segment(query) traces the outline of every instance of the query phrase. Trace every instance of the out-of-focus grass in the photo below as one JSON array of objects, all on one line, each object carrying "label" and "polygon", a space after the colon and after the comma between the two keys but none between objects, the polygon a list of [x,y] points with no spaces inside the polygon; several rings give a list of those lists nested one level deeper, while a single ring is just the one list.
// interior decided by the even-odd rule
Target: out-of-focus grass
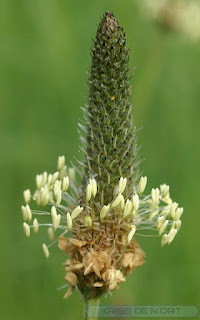
[{"label": "out-of-focus grass", "polygon": [[112,298],[103,299],[102,303],[123,304],[194,304],[200,301],[199,280],[200,257],[199,252],[199,172],[200,154],[199,147],[200,55],[200,46],[187,44],[178,34],[163,37],[158,29],[140,15],[134,2],[114,0],[106,1],[22,0],[0,0],[0,140],[1,152],[0,161],[1,183],[1,300],[0,319],[60,319],[80,319],[82,311],[80,296],[76,292],[67,302],[62,299],[64,292],[55,289],[64,284],[64,269],[62,264],[65,258],[55,247],[48,262],[44,259],[41,246],[46,236],[42,230],[38,236],[25,239],[22,229],[22,221],[20,207],[23,201],[21,192],[28,187],[34,187],[34,175],[47,169],[51,172],[55,169],[57,156],[65,154],[68,164],[73,157],[78,155],[78,147],[77,120],[82,117],[80,107],[87,103],[86,72],[90,65],[89,49],[96,31],[96,26],[104,12],[108,10],[113,11],[126,31],[128,45],[132,48],[131,65],[136,65],[134,80],[134,89],[133,102],[135,106],[135,120],[138,127],[144,126],[139,135],[139,141],[143,144],[141,155],[146,159],[142,166],[144,172],[149,178],[149,185],[156,186],[163,182],[169,183],[172,187],[172,197],[185,207],[182,229],[172,245],[161,249],[159,239],[138,238],[147,255],[145,265],[130,276],[118,292],[114,292]]}]

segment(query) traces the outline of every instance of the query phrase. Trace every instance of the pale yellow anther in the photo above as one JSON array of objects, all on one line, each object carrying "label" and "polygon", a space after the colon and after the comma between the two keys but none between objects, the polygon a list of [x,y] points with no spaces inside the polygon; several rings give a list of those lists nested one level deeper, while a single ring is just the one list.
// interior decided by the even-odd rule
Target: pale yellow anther
[{"label": "pale yellow anther", "polygon": [[177,233],[177,229],[175,229],[172,227],[168,234],[168,244],[170,244],[173,240]]},{"label": "pale yellow anther", "polygon": [[72,226],[72,219],[70,214],[68,211],[67,216],[67,225],[69,232],[71,230]]},{"label": "pale yellow anther", "polygon": [[21,207],[23,219],[25,221],[27,221],[28,217],[27,211],[25,207],[25,206],[22,205]]},{"label": "pale yellow anther", "polygon": [[85,226],[87,227],[91,227],[92,225],[92,220],[90,216],[88,214],[86,217],[85,215],[84,222]]},{"label": "pale yellow anther", "polygon": [[168,235],[166,234],[164,234],[161,239],[161,245],[162,247],[166,244],[168,243]]},{"label": "pale yellow anther", "polygon": [[156,210],[154,211],[150,214],[149,219],[152,220],[159,214],[159,210]]},{"label": "pale yellow anther", "polygon": [[49,174],[48,177],[47,181],[48,185],[50,185],[52,178],[52,174]]},{"label": "pale yellow anther", "polygon": [[55,230],[59,227],[61,219],[61,215],[59,213],[56,218],[56,226]]},{"label": "pale yellow anther", "polygon": [[53,185],[56,181],[58,179],[59,173],[58,171],[56,172],[52,175],[49,175],[49,180],[48,181],[50,185]]},{"label": "pale yellow anther", "polygon": [[48,230],[48,234],[50,241],[54,241],[55,237],[54,230],[52,227],[49,227]]},{"label": "pale yellow anther", "polygon": [[46,206],[48,204],[49,200],[49,193],[47,193],[44,197],[42,201],[41,200],[41,205],[44,206]]},{"label": "pale yellow anther", "polygon": [[83,207],[78,206],[72,211],[71,216],[72,221],[74,219],[83,211]]},{"label": "pale yellow anther", "polygon": [[165,220],[165,217],[163,216],[161,216],[157,218],[156,224],[156,228],[159,229]]},{"label": "pale yellow anther", "polygon": [[44,254],[47,259],[49,258],[49,251],[45,243],[44,242],[42,246],[43,252]]},{"label": "pale yellow anther", "polygon": [[88,184],[86,190],[86,201],[89,202],[91,198],[92,192],[92,185],[90,184]]},{"label": "pale yellow anther", "polygon": [[91,190],[93,198],[94,196],[94,199],[97,193],[97,183],[95,179],[90,179],[90,183],[92,188]]},{"label": "pale yellow anther", "polygon": [[136,226],[134,225],[132,225],[130,232],[128,234],[127,238],[127,242],[130,243],[136,231]]},{"label": "pale yellow anther", "polygon": [[169,205],[167,206],[161,211],[161,215],[165,217],[167,217],[170,213],[170,206]]},{"label": "pale yellow anther", "polygon": [[37,221],[36,217],[33,221],[33,229],[35,233],[37,233],[39,229],[38,219]]},{"label": "pale yellow anther", "polygon": [[45,171],[42,175],[42,186],[44,186],[46,184],[48,176],[47,172]]},{"label": "pale yellow anther", "polygon": [[57,168],[59,172],[64,166],[65,164],[65,156],[63,155],[64,156],[60,156],[58,157],[58,161]]},{"label": "pale yellow anther", "polygon": [[125,201],[124,212],[123,217],[125,217],[129,215],[130,214],[133,207],[133,204],[132,203],[128,198],[126,202]]},{"label": "pale yellow anther", "polygon": [[27,217],[30,222],[32,219],[32,213],[30,208],[28,204],[26,205]]},{"label": "pale yellow anther", "polygon": [[174,215],[174,220],[179,220],[181,217],[183,213],[183,208],[181,207],[182,208],[177,208]]},{"label": "pale yellow anther", "polygon": [[60,193],[61,187],[61,181],[60,180],[56,180],[54,186],[54,194],[57,200],[57,198],[59,193]]},{"label": "pale yellow anther", "polygon": [[58,216],[60,215],[57,215],[57,212],[55,206],[52,206],[51,211],[52,222],[54,230],[55,230],[57,229],[60,222]]},{"label": "pale yellow anther", "polygon": [[178,206],[178,203],[174,202],[173,202],[170,207],[170,213],[173,219],[175,219],[175,213]]},{"label": "pale yellow anther", "polygon": [[68,190],[69,186],[69,177],[64,177],[62,183],[62,188],[63,192],[66,192]]},{"label": "pale yellow anther", "polygon": [[144,191],[146,187],[147,181],[147,177],[145,176],[146,177],[141,177],[138,185],[138,194],[141,195]]},{"label": "pale yellow anther", "polygon": [[120,206],[121,210],[124,210],[125,204],[125,200],[123,196],[120,202]]},{"label": "pale yellow anther", "polygon": [[167,226],[169,221],[167,220],[163,222],[159,229],[159,236],[164,232]]},{"label": "pale yellow anther", "polygon": [[114,208],[118,206],[122,200],[123,198],[122,194],[119,194],[115,199],[112,204],[111,207],[112,208]]},{"label": "pale yellow anther", "polygon": [[181,220],[176,220],[178,221],[174,221],[172,225],[173,228],[177,229],[178,232],[179,230],[180,229],[182,224]]},{"label": "pale yellow anther", "polygon": [[30,237],[30,228],[28,224],[24,222],[23,225],[24,232],[27,237]]},{"label": "pale yellow anther", "polygon": [[169,193],[169,186],[165,184],[164,184],[160,185],[160,187],[161,195],[162,199],[166,197]]},{"label": "pale yellow anther", "polygon": [[118,194],[119,194],[123,193],[126,187],[127,182],[127,178],[125,178],[121,177],[119,181],[118,190]]},{"label": "pale yellow anther", "polygon": [[138,194],[134,194],[136,195],[133,195],[132,200],[134,210],[137,211],[138,210],[140,201],[139,198]]},{"label": "pale yellow anther", "polygon": [[53,215],[57,215],[57,211],[55,206],[52,206],[51,209],[51,213],[52,217]]},{"label": "pale yellow anther", "polygon": [[159,201],[160,192],[158,188],[154,189],[154,187],[151,192],[152,200],[154,205],[158,205]]},{"label": "pale yellow anther", "polygon": [[56,202],[56,206],[59,206],[61,202],[62,198],[62,193],[61,189],[58,193],[56,199],[57,197]]},{"label": "pale yellow anther", "polygon": [[43,176],[42,174],[38,174],[37,176],[36,174],[36,185],[37,189],[39,189],[40,190],[42,186]]},{"label": "pale yellow anther", "polygon": [[105,218],[109,211],[110,207],[110,205],[106,205],[108,206],[104,205],[101,210],[100,213],[100,220],[103,220]]},{"label": "pale yellow anther", "polygon": [[31,198],[31,194],[29,189],[28,189],[24,191],[23,194],[25,203],[28,204],[30,202]]},{"label": "pale yellow anther", "polygon": [[42,206],[46,206],[48,204],[49,198],[49,191],[47,187],[42,187],[40,193],[41,191],[40,201]]}]

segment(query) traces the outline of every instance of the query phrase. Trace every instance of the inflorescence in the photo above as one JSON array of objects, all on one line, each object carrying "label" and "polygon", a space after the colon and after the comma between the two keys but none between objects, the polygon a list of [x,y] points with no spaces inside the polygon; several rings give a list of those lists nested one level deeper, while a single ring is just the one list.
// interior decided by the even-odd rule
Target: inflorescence
[{"label": "inflorescence", "polygon": [[[141,177],[139,169],[140,160],[138,155],[139,149],[137,142],[137,131],[133,120],[130,87],[129,51],[126,47],[126,37],[116,18],[110,12],[106,12],[99,25],[92,53],[92,63],[89,81],[89,100],[84,112],[85,124],[79,124],[80,130],[81,149],[85,157],[83,162],[78,161],[79,167],[67,168],[64,155],[58,158],[57,171],[51,175],[46,172],[36,176],[36,190],[32,195],[29,189],[24,191],[25,205],[21,206],[24,220],[23,226],[25,234],[29,238],[32,229],[36,234],[42,226],[47,227],[50,243],[42,245],[45,258],[49,258],[49,248],[58,241],[58,247],[68,255],[65,265],[66,274],[65,279],[70,286],[65,296],[66,298],[73,292],[74,288],[78,288],[85,300],[97,298],[104,293],[118,288],[118,284],[124,282],[127,275],[144,263],[144,253],[134,237],[138,235],[151,236],[157,234],[161,237],[161,245],[170,244],[173,240],[181,226],[181,217],[183,210],[177,203],[172,201],[168,185],[164,184],[157,188],[151,190],[150,194],[145,195],[147,177]],[[31,201],[44,210],[34,210]],[[76,175],[80,176],[79,183]]]}]

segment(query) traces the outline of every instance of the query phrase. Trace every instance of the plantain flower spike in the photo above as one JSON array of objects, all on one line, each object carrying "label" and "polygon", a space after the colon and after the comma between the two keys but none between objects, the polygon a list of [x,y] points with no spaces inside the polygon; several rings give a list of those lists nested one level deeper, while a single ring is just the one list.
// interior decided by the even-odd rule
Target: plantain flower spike
[{"label": "plantain flower spike", "polygon": [[[124,31],[112,13],[106,12],[99,25],[92,52],[92,62],[89,80],[89,94],[88,105],[84,110],[84,117],[86,121],[86,126],[79,124],[81,131],[80,139],[82,143],[81,148],[85,157],[83,163],[79,161],[79,167],[68,167],[65,162],[65,156],[59,156],[57,164],[57,171],[50,174],[46,172],[36,176],[36,191],[31,195],[28,188],[24,193],[25,204],[22,206],[23,224],[25,235],[30,238],[32,228],[35,233],[40,231],[43,227],[47,227],[47,232],[50,244],[43,243],[42,248],[46,258],[50,257],[50,247],[57,241],[59,247],[66,255],[65,269],[67,273],[65,279],[70,286],[64,297],[68,297],[76,287],[86,299],[94,299],[109,291],[117,289],[130,273],[144,263],[144,253],[137,242],[136,238],[148,229],[160,236],[162,246],[172,242],[181,226],[181,216],[184,209],[171,199],[169,186],[163,184],[158,188],[153,188],[149,194],[145,194],[147,182],[147,176],[142,177],[139,170],[139,161],[137,140],[131,102],[129,58],[129,51],[126,47],[126,39]],[[43,214],[42,223],[38,222]]]}]

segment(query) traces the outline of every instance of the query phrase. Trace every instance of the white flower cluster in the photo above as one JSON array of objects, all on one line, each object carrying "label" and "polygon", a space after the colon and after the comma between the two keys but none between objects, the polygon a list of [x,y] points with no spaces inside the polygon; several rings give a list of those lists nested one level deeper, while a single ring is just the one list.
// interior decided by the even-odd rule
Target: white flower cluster
[{"label": "white flower cluster", "polygon": [[[121,229],[128,231],[127,242],[130,243],[135,233],[139,234],[141,230],[148,229],[154,230],[157,229],[160,237],[162,234],[161,244],[171,243],[181,226],[181,216],[183,212],[183,208],[179,208],[177,203],[171,200],[168,186],[164,184],[159,187],[161,188],[152,189],[151,194],[147,196],[143,195],[147,182],[147,177],[141,177],[140,180],[131,197],[129,198],[123,196],[126,190],[127,183],[127,178],[121,177],[114,191],[114,197],[111,203],[107,204],[101,204],[95,201],[96,194],[101,192],[98,188],[97,183],[95,179],[90,179],[86,188],[85,203],[84,207],[77,205],[79,190],[76,186],[75,179],[75,171],[73,168],[67,169],[64,156],[58,157],[58,171],[53,174],[44,173],[36,176],[36,184],[37,188],[32,197],[29,189],[24,191],[25,206],[22,206],[22,213],[24,221],[23,226],[26,237],[30,237],[30,227],[37,234],[39,227],[44,226],[48,227],[48,234],[51,241],[50,245],[43,244],[42,248],[46,257],[50,257],[48,248],[56,241],[54,232],[59,229],[63,231],[59,236],[63,235],[68,231],[75,231],[74,226],[74,222],[78,216],[82,213],[82,219],[79,220],[79,229],[96,228],[111,223],[115,220]],[[40,206],[45,206],[49,205],[52,208],[48,211],[43,211],[31,210],[30,205],[31,198]],[[33,215],[41,215],[50,217],[50,223],[43,223],[41,225],[35,217],[31,226],[27,222],[31,223]]]},{"label": "white flower cluster", "polygon": [[171,26],[173,28],[182,32],[189,40],[196,41],[200,40],[200,5],[199,1],[195,0],[138,0],[139,5],[146,11],[149,16],[158,21],[162,22],[162,19],[165,19],[164,24],[166,20]]}]

